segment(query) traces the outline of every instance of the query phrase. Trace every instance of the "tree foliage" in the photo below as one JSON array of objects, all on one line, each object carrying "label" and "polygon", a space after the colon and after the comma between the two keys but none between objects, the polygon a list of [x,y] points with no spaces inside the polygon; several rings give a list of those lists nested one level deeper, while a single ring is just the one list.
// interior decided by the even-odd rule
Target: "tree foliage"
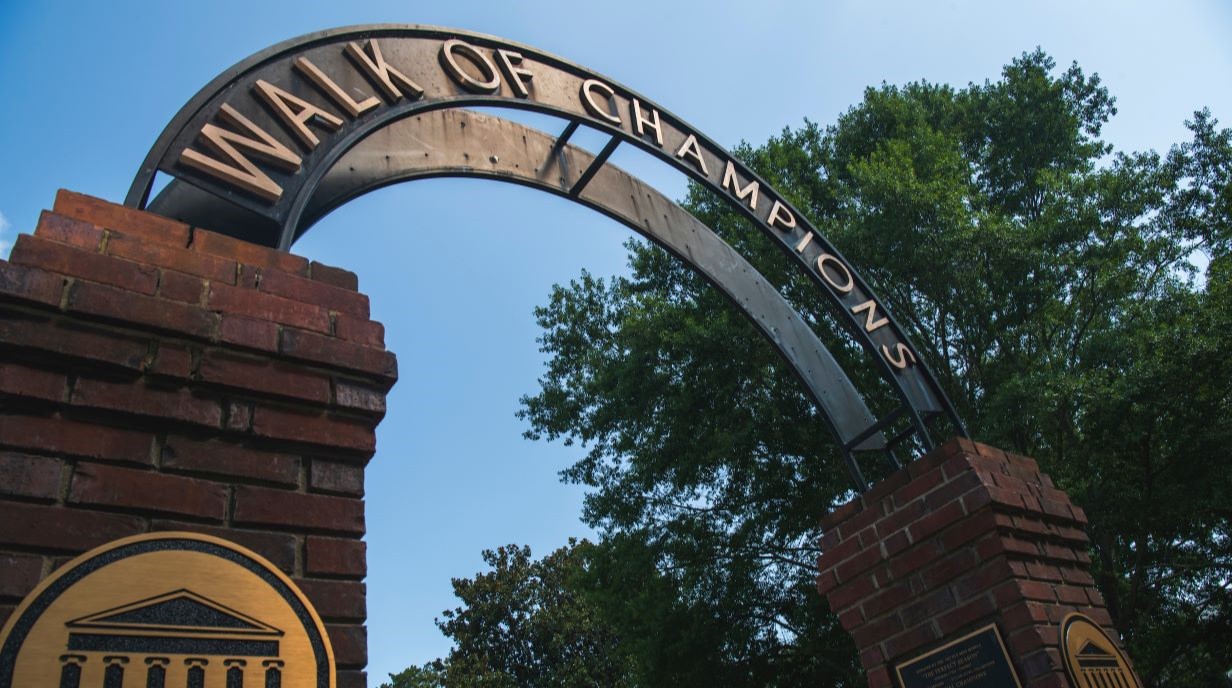
[{"label": "tree foliage", "polygon": [[444,612],[437,625],[455,644],[447,657],[390,677],[392,682],[382,688],[580,688],[632,686],[627,656],[616,648],[616,636],[581,592],[576,579],[586,574],[592,543],[572,541],[568,545],[538,560],[533,560],[529,547],[512,545],[482,552],[489,570],[473,577],[452,580],[453,589],[462,606]]},{"label": "tree foliage", "polygon": [[[1199,686],[1232,667],[1232,411],[1232,134],[1204,110],[1187,123],[1193,138],[1163,154],[1116,152],[1099,137],[1116,104],[1099,79],[1074,65],[1062,72],[1038,49],[1010,62],[998,80],[959,89],[925,82],[872,88],[829,128],[806,121],[756,148],[742,144],[736,153],[802,209],[864,275],[927,357],[976,438],[1035,458],[1090,516],[1096,578],[1142,674],[1150,685]],[[555,290],[537,315],[548,360],[539,391],[523,399],[530,436],[580,444],[585,451],[563,478],[590,487],[582,515],[604,538],[585,552],[586,570],[569,584],[593,609],[638,685],[863,686],[852,646],[814,589],[819,517],[849,496],[837,449],[800,386],[742,316],[702,280],[654,245],[629,242],[631,276],[605,280],[586,274]],[[841,331],[812,284],[720,199],[695,186],[685,204],[775,283],[864,389],[877,389],[875,373]]]}]

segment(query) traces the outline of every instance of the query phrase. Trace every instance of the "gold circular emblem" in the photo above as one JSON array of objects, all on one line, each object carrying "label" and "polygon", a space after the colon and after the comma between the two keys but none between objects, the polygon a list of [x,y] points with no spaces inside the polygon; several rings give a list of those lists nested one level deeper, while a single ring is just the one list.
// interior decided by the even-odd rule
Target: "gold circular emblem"
[{"label": "gold circular emblem", "polygon": [[1102,629],[1089,618],[1079,613],[1070,613],[1061,622],[1060,647],[1069,679],[1076,688],[1142,688],[1126,657]]},{"label": "gold circular emblem", "polygon": [[65,565],[34,589],[23,601],[0,632],[0,688],[43,686],[64,688],[142,686],[153,688],[220,686],[258,688],[335,688],[334,656],[322,622],[308,600],[289,578],[260,556],[227,540],[191,533],[166,532],[121,539],[87,552]]}]

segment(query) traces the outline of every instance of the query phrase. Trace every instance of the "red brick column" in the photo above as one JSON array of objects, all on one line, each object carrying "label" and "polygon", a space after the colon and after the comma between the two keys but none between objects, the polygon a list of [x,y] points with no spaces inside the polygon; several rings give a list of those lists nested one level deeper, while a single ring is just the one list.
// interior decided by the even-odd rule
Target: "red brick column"
[{"label": "red brick column", "polygon": [[881,482],[870,491],[827,516],[825,522],[819,588],[855,640],[872,688],[894,686],[893,665],[920,654],[940,641],[995,622],[1004,638],[1025,688],[1068,687],[1058,648],[1059,621],[1070,611],[1082,611],[1104,627],[1114,639],[1120,638],[1089,573],[1085,514],[1039,470],[1035,460],[956,438]]},{"label": "red brick column", "polygon": [[385,395],[396,379],[396,359],[383,346],[383,326],[369,319],[369,303],[352,273],[74,193],[60,191],[53,212],[44,212],[34,235],[19,236],[8,264],[0,260],[0,624],[32,587],[70,557],[115,538],[152,531],[185,530],[221,536],[257,551],[296,580],[325,620],[338,662],[340,688],[365,686],[366,634],[363,468],[375,450],[374,430],[385,412]]}]

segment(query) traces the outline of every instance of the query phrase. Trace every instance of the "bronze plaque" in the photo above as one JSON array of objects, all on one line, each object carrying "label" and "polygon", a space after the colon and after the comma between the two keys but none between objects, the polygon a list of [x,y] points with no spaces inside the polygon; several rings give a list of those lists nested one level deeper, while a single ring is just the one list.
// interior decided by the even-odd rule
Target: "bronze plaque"
[{"label": "bronze plaque", "polygon": [[27,596],[0,632],[0,688],[39,686],[74,688],[102,686],[291,686],[309,688],[335,688],[333,651],[318,615],[294,583],[260,555],[219,538],[171,531],[122,539],[89,551],[60,568]]},{"label": "bronze plaque", "polygon": [[1126,657],[1102,629],[1089,618],[1079,613],[1071,613],[1061,621],[1060,648],[1070,680],[1076,688],[1142,688]]},{"label": "bronze plaque", "polygon": [[995,624],[991,624],[978,630],[949,642],[914,658],[896,665],[895,670],[901,688],[1021,688],[1021,684],[1014,670],[1003,641]]}]

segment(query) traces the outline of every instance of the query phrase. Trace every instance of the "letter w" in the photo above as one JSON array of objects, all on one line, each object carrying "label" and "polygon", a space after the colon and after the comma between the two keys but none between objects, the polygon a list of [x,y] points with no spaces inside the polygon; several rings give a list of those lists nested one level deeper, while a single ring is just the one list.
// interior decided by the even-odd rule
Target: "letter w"
[{"label": "letter w", "polygon": [[230,164],[207,156],[188,147],[181,153],[180,162],[192,168],[250,192],[267,201],[274,202],[280,198],[283,190],[239,149],[245,149],[254,156],[288,170],[294,170],[302,164],[302,159],[283,144],[249,120],[228,104],[222,104],[220,117],[239,129],[244,130],[253,137],[222,128],[210,122],[203,126],[200,135],[210,147],[228,160]]}]

